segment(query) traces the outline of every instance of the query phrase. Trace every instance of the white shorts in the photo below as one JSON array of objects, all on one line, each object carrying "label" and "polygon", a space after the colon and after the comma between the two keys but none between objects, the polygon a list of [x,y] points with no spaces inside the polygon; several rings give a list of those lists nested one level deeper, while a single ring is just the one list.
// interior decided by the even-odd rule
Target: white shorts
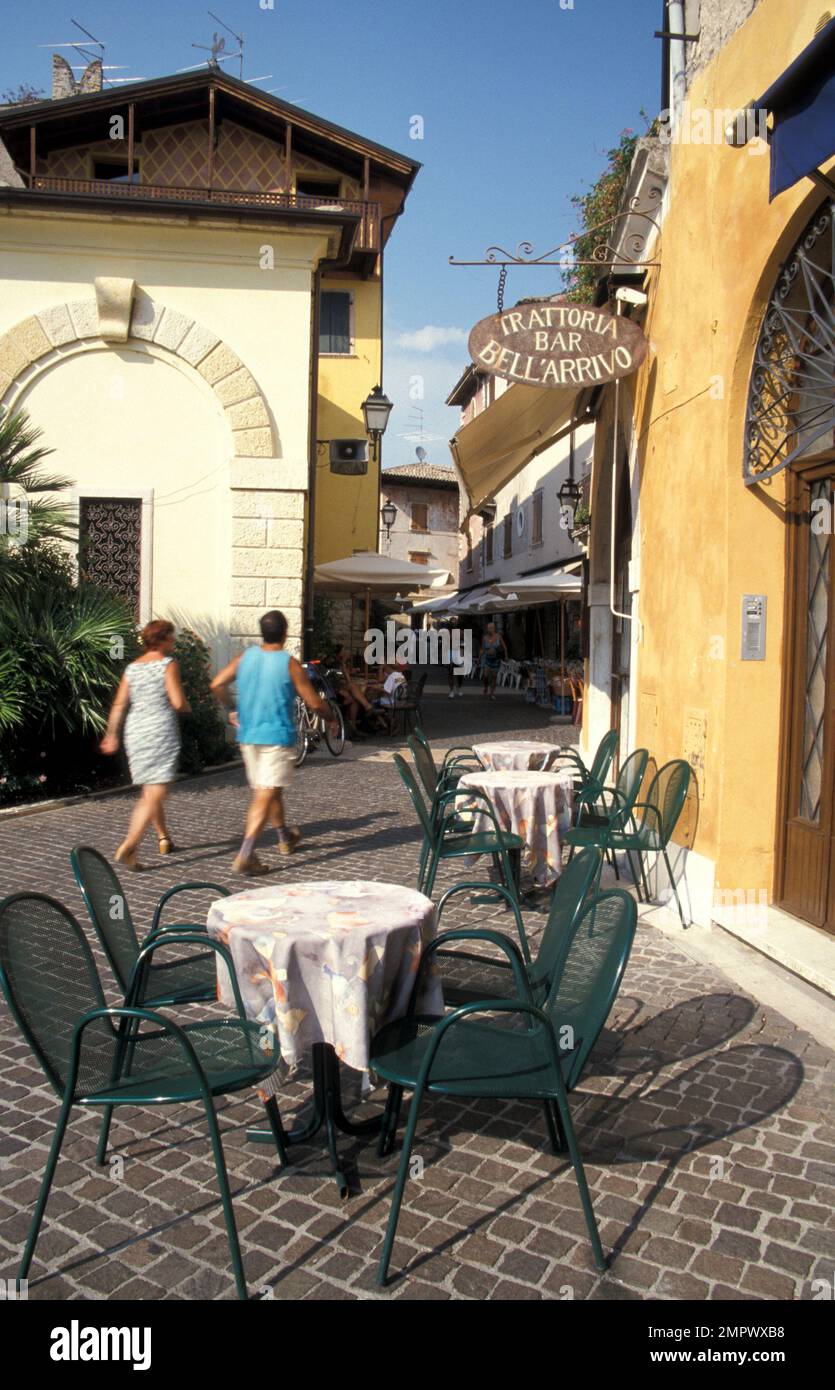
[{"label": "white shorts", "polygon": [[255,789],[270,789],[287,787],[292,783],[297,753],[295,746],[248,744],[241,743],[240,747],[250,788]]}]

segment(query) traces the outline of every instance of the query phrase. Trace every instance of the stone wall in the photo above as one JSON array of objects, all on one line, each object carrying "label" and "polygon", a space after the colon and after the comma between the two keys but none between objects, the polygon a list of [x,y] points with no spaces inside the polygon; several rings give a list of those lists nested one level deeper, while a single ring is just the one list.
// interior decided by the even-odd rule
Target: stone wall
[{"label": "stone wall", "polygon": [[268,609],[280,609],[288,619],[288,646],[299,656],[301,648],[302,622],[302,590],[304,559],[304,493],[278,490],[270,486],[275,467],[249,465],[244,472],[233,469],[232,503],[232,583],[230,629],[233,645],[238,649],[248,644],[258,633],[258,618]]},{"label": "stone wall", "polygon": [[699,42],[686,44],[688,88],[697,75],[705,68],[756,8],[760,0],[686,0],[686,32],[691,33],[699,32]]}]

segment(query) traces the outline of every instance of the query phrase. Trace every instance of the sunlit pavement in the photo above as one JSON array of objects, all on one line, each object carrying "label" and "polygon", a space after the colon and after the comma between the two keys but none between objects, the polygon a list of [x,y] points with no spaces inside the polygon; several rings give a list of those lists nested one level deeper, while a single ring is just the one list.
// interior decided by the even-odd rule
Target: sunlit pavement
[{"label": "sunlit pavement", "polygon": [[[398,1156],[378,1160],[373,1141],[340,1140],[352,1172],[353,1195],[341,1202],[319,1138],[292,1151],[292,1167],[279,1177],[268,1149],[248,1144],[244,1130],[264,1113],[255,1101],[234,1098],[219,1107],[247,1278],[255,1298],[780,1299],[832,1296],[835,1267],[835,1130],[832,1117],[833,1053],[771,1008],[763,1009],[732,980],[686,953],[674,935],[642,922],[616,1007],[572,1107],[610,1270],[601,1276],[594,1271],[572,1172],[549,1151],[538,1106],[505,1102],[427,1102],[418,1129],[419,1176],[409,1181],[387,1291],[377,1290],[374,1277]],[[204,1120],[196,1108],[116,1111],[109,1167],[94,1167],[97,1117],[74,1112],[30,1278],[29,1298],[230,1298],[235,1292]],[[292,813],[305,832],[299,853],[281,861],[266,847],[277,879],[368,878],[414,884],[419,844],[418,829],[390,759],[398,741],[357,743],[340,761],[318,751],[301,772],[291,795]],[[13,1279],[58,1107],[4,1007],[0,1021],[0,1277]],[[239,889],[230,871],[247,799],[242,772],[235,770],[182,782],[174,791],[170,825],[181,851],[166,861],[147,851],[148,871],[125,879],[131,906],[142,927],[163,889],[189,878],[209,878]],[[0,822],[2,889],[46,891],[66,903],[88,926],[68,858],[71,845],[86,842],[112,854],[127,816],[130,793]],[[424,724],[430,737],[443,744],[508,733],[574,743],[576,733],[510,691],[489,703],[470,682],[464,699],[449,700],[439,685],[427,696]],[[285,1124],[306,1105],[310,1087],[304,1074],[289,1081],[279,1099]],[[507,924],[500,908],[461,908],[445,922]],[[118,1002],[107,968],[99,961],[109,999]],[[543,918],[531,910],[525,920],[534,937]],[[348,1072],[345,1090],[358,1096],[357,1074]],[[454,880],[450,871],[439,874],[439,890]]]}]

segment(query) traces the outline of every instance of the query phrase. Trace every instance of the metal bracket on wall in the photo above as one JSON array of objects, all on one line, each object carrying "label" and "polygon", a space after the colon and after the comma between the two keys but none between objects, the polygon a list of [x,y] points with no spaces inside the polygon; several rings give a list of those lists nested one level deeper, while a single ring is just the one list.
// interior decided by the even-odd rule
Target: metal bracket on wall
[{"label": "metal bracket on wall", "polygon": [[[524,240],[519,242],[513,253],[497,245],[488,246],[481,260],[460,260],[450,255],[448,264],[456,266],[499,266],[497,301],[498,313],[503,311],[505,286],[509,266],[529,268],[541,266],[558,267],[566,271],[582,266],[599,266],[602,270],[608,266],[611,277],[618,272],[641,270],[659,266],[659,261],[642,259],[653,232],[660,234],[659,224],[653,217],[637,208],[634,199],[629,208],[577,235],[539,255],[534,255],[533,244]],[[636,220],[648,225],[640,229],[620,225]],[[583,251],[590,248],[588,257],[576,256],[572,248],[577,246]],[[660,201],[661,189],[653,190],[654,201]],[[619,227],[619,234],[612,234]]]}]

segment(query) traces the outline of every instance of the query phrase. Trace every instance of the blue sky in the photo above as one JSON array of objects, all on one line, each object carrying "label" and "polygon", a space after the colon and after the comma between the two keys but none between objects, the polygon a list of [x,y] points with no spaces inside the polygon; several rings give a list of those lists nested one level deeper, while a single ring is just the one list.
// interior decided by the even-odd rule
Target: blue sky
[{"label": "blue sky", "polygon": [[[215,0],[210,8],[244,39],[244,78],[270,77],[256,85],[422,161],[423,167],[386,256],[385,388],[396,404],[384,445],[386,466],[412,459],[421,407],[429,457],[445,464],[457,414],[442,403],[467,361],[466,334],[473,322],[496,309],[496,270],[450,268],[448,258],[480,259],[491,243],[511,249],[525,238],[539,255],[577,230],[570,199],[593,183],[623,128],[643,130],[642,107],[651,119],[660,105],[660,42],[652,37],[662,13],[658,0],[549,0],[527,0],[520,6],[491,0],[319,0],[261,0]],[[191,44],[209,44],[216,25],[201,0],[73,0],[41,0],[17,8],[0,51],[0,91],[26,81],[49,90],[51,47],[76,37],[70,14],[106,44],[105,63],[130,65],[110,75],[151,78],[187,67],[203,57]],[[522,294],[551,293],[558,287],[557,271],[510,271],[505,301],[511,305]],[[409,400],[409,383],[416,376],[423,377],[424,400]],[[422,116],[424,139],[411,140],[412,117]],[[225,65],[238,76],[238,62]]]}]

